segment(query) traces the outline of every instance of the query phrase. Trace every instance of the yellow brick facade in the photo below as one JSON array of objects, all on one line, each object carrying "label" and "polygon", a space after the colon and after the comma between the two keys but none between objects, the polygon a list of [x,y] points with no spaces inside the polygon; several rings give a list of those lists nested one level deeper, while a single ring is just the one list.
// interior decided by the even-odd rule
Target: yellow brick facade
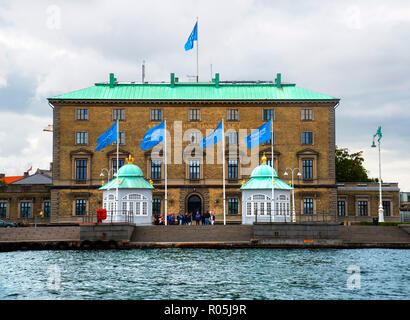
[{"label": "yellow brick facade", "polygon": [[[159,102],[69,101],[53,101],[54,113],[53,169],[52,216],[75,215],[75,199],[87,199],[87,214],[93,214],[101,205],[102,193],[96,189],[102,184],[101,171],[107,183],[107,171],[102,168],[111,169],[113,160],[116,156],[116,146],[112,145],[98,152],[94,151],[98,137],[113,124],[113,109],[122,109],[125,113],[125,121],[120,121],[120,132],[125,132],[125,144],[120,145],[120,158],[124,159],[130,154],[135,158],[135,162],[143,171],[147,180],[151,178],[150,164],[151,150],[143,151],[139,146],[146,131],[161,121],[151,121],[150,113],[152,109],[162,109],[162,120],[167,119],[167,129],[170,134],[168,145],[169,162],[168,167],[168,212],[187,211],[187,199],[194,194],[201,198],[203,211],[214,210],[219,221],[223,220],[222,164],[216,164],[217,151],[215,147],[206,148],[204,153],[214,152],[214,164],[205,163],[200,166],[201,175],[199,180],[190,181],[188,165],[184,162],[175,164],[175,155],[187,149],[188,141],[184,141],[184,133],[189,129],[198,129],[204,138],[208,130],[214,130],[221,120],[225,118],[225,131],[246,129],[248,133],[267,122],[263,120],[263,109],[274,109],[274,138],[275,168],[281,180],[290,181],[290,176],[283,176],[286,168],[301,168],[301,161],[306,158],[313,160],[313,180],[304,180],[295,176],[296,211],[303,211],[303,197],[313,198],[316,212],[334,213],[336,209],[336,192],[334,160],[335,139],[334,134],[335,101],[313,102],[211,102],[203,101],[181,102]],[[234,180],[226,179],[226,209],[228,213],[228,198],[238,198],[238,213],[241,213],[241,194],[239,189],[242,181],[249,179],[249,174],[244,174],[239,168],[238,179]],[[76,159],[87,159],[87,180],[78,182],[75,178]],[[164,171],[162,167],[162,180],[154,180],[154,198],[164,199]],[[301,136],[302,131],[313,131],[313,145],[302,145]],[[76,132],[88,132],[88,141],[87,145],[76,145]],[[313,121],[301,121],[302,109],[313,109]],[[227,114],[229,109],[238,109],[239,121],[227,121]],[[76,112],[78,108],[88,110],[88,120],[76,120]],[[200,121],[189,121],[189,113],[191,109],[200,109]],[[264,151],[271,158],[271,146],[261,144],[258,149],[261,156]],[[227,221],[240,221],[239,215],[228,215]],[[182,136],[175,136],[174,126],[181,126]],[[226,162],[228,158],[229,149],[226,145]],[[249,157],[252,151],[244,149]],[[161,201],[162,211],[165,204]]]}]

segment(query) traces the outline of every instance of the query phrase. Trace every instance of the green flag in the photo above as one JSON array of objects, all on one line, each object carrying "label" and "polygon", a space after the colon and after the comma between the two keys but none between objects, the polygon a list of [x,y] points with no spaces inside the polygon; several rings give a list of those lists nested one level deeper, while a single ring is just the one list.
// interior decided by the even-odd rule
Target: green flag
[{"label": "green flag", "polygon": [[379,126],[377,130],[376,134],[374,134],[374,139],[377,135],[379,137],[378,140],[379,143],[380,141],[380,140],[382,137],[381,126]]}]

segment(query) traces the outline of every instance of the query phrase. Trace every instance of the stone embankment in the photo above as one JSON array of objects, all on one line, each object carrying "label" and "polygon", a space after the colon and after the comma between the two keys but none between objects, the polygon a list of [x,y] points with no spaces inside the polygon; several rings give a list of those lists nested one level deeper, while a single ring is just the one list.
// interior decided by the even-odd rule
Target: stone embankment
[{"label": "stone embankment", "polygon": [[247,225],[183,226],[137,226],[125,223],[115,224],[84,224],[68,226],[55,226],[12,228],[0,228],[0,251],[21,250],[66,249],[98,249],[115,248],[122,249],[145,248],[288,248],[410,248],[410,225],[388,226],[345,226],[334,223],[302,223],[298,224],[284,223]]}]

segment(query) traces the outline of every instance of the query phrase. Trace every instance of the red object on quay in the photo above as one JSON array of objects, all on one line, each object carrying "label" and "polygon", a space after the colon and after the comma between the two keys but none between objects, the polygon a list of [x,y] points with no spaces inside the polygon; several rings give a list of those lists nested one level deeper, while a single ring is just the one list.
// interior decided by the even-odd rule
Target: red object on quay
[{"label": "red object on quay", "polygon": [[102,220],[105,220],[107,217],[107,210],[105,209],[98,209],[97,212],[97,223],[102,223]]}]

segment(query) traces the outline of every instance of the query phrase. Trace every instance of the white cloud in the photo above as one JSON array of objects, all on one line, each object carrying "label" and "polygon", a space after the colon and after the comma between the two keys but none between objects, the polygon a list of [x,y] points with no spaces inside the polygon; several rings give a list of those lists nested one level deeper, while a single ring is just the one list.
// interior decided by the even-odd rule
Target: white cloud
[{"label": "white cloud", "polygon": [[48,169],[52,156],[51,152],[52,148],[52,133],[42,131],[47,125],[51,123],[52,119],[47,117],[41,117],[29,115],[24,115],[8,112],[0,112],[0,172],[10,175],[22,175],[24,171],[28,169],[27,164],[31,162],[33,165],[33,171],[37,168]]},{"label": "white cloud", "polygon": [[[107,81],[109,72],[114,72],[119,81],[141,80],[140,67],[142,60],[146,61],[146,81],[168,81],[170,72],[175,72],[181,81],[188,80],[187,76],[196,72],[195,49],[185,53],[183,46],[195,22],[195,18],[199,15],[199,34],[200,80],[210,81],[210,63],[214,72],[220,72],[222,80],[274,80],[276,73],[281,71],[284,81],[293,82],[302,87],[341,98],[341,105],[337,112],[337,141],[341,146],[361,150],[361,145],[368,145],[369,135],[375,128],[375,122],[382,122],[393,130],[395,124],[409,117],[410,56],[408,39],[410,35],[410,3],[406,1],[390,1],[387,6],[384,1],[306,1],[289,4],[281,1],[259,1],[255,0],[233,1],[210,0],[206,1],[116,1],[103,0],[65,2],[44,0],[40,1],[6,1],[0,12],[0,90],[10,85],[12,77],[24,78],[34,82],[30,110],[48,110],[46,97],[90,86],[96,82]],[[13,113],[1,113],[0,128],[0,169],[4,166],[8,171],[21,172],[20,157],[26,157],[36,149],[41,150],[41,156],[34,156],[43,167],[51,160],[51,135],[41,131],[51,120],[24,114],[19,121]],[[403,144],[389,142],[391,150],[386,156],[384,172],[389,180],[398,181],[410,191],[409,178],[401,172],[407,171],[410,154],[403,151]],[[403,126],[397,129],[395,140],[408,142],[410,131]],[[373,154],[365,151],[366,161],[372,173],[375,164]],[[22,126],[19,132],[14,128],[7,129],[14,120]],[[25,125],[31,121],[37,124],[36,130]],[[7,105],[7,99],[0,102],[3,111]],[[8,137],[4,145],[4,133]]]}]

